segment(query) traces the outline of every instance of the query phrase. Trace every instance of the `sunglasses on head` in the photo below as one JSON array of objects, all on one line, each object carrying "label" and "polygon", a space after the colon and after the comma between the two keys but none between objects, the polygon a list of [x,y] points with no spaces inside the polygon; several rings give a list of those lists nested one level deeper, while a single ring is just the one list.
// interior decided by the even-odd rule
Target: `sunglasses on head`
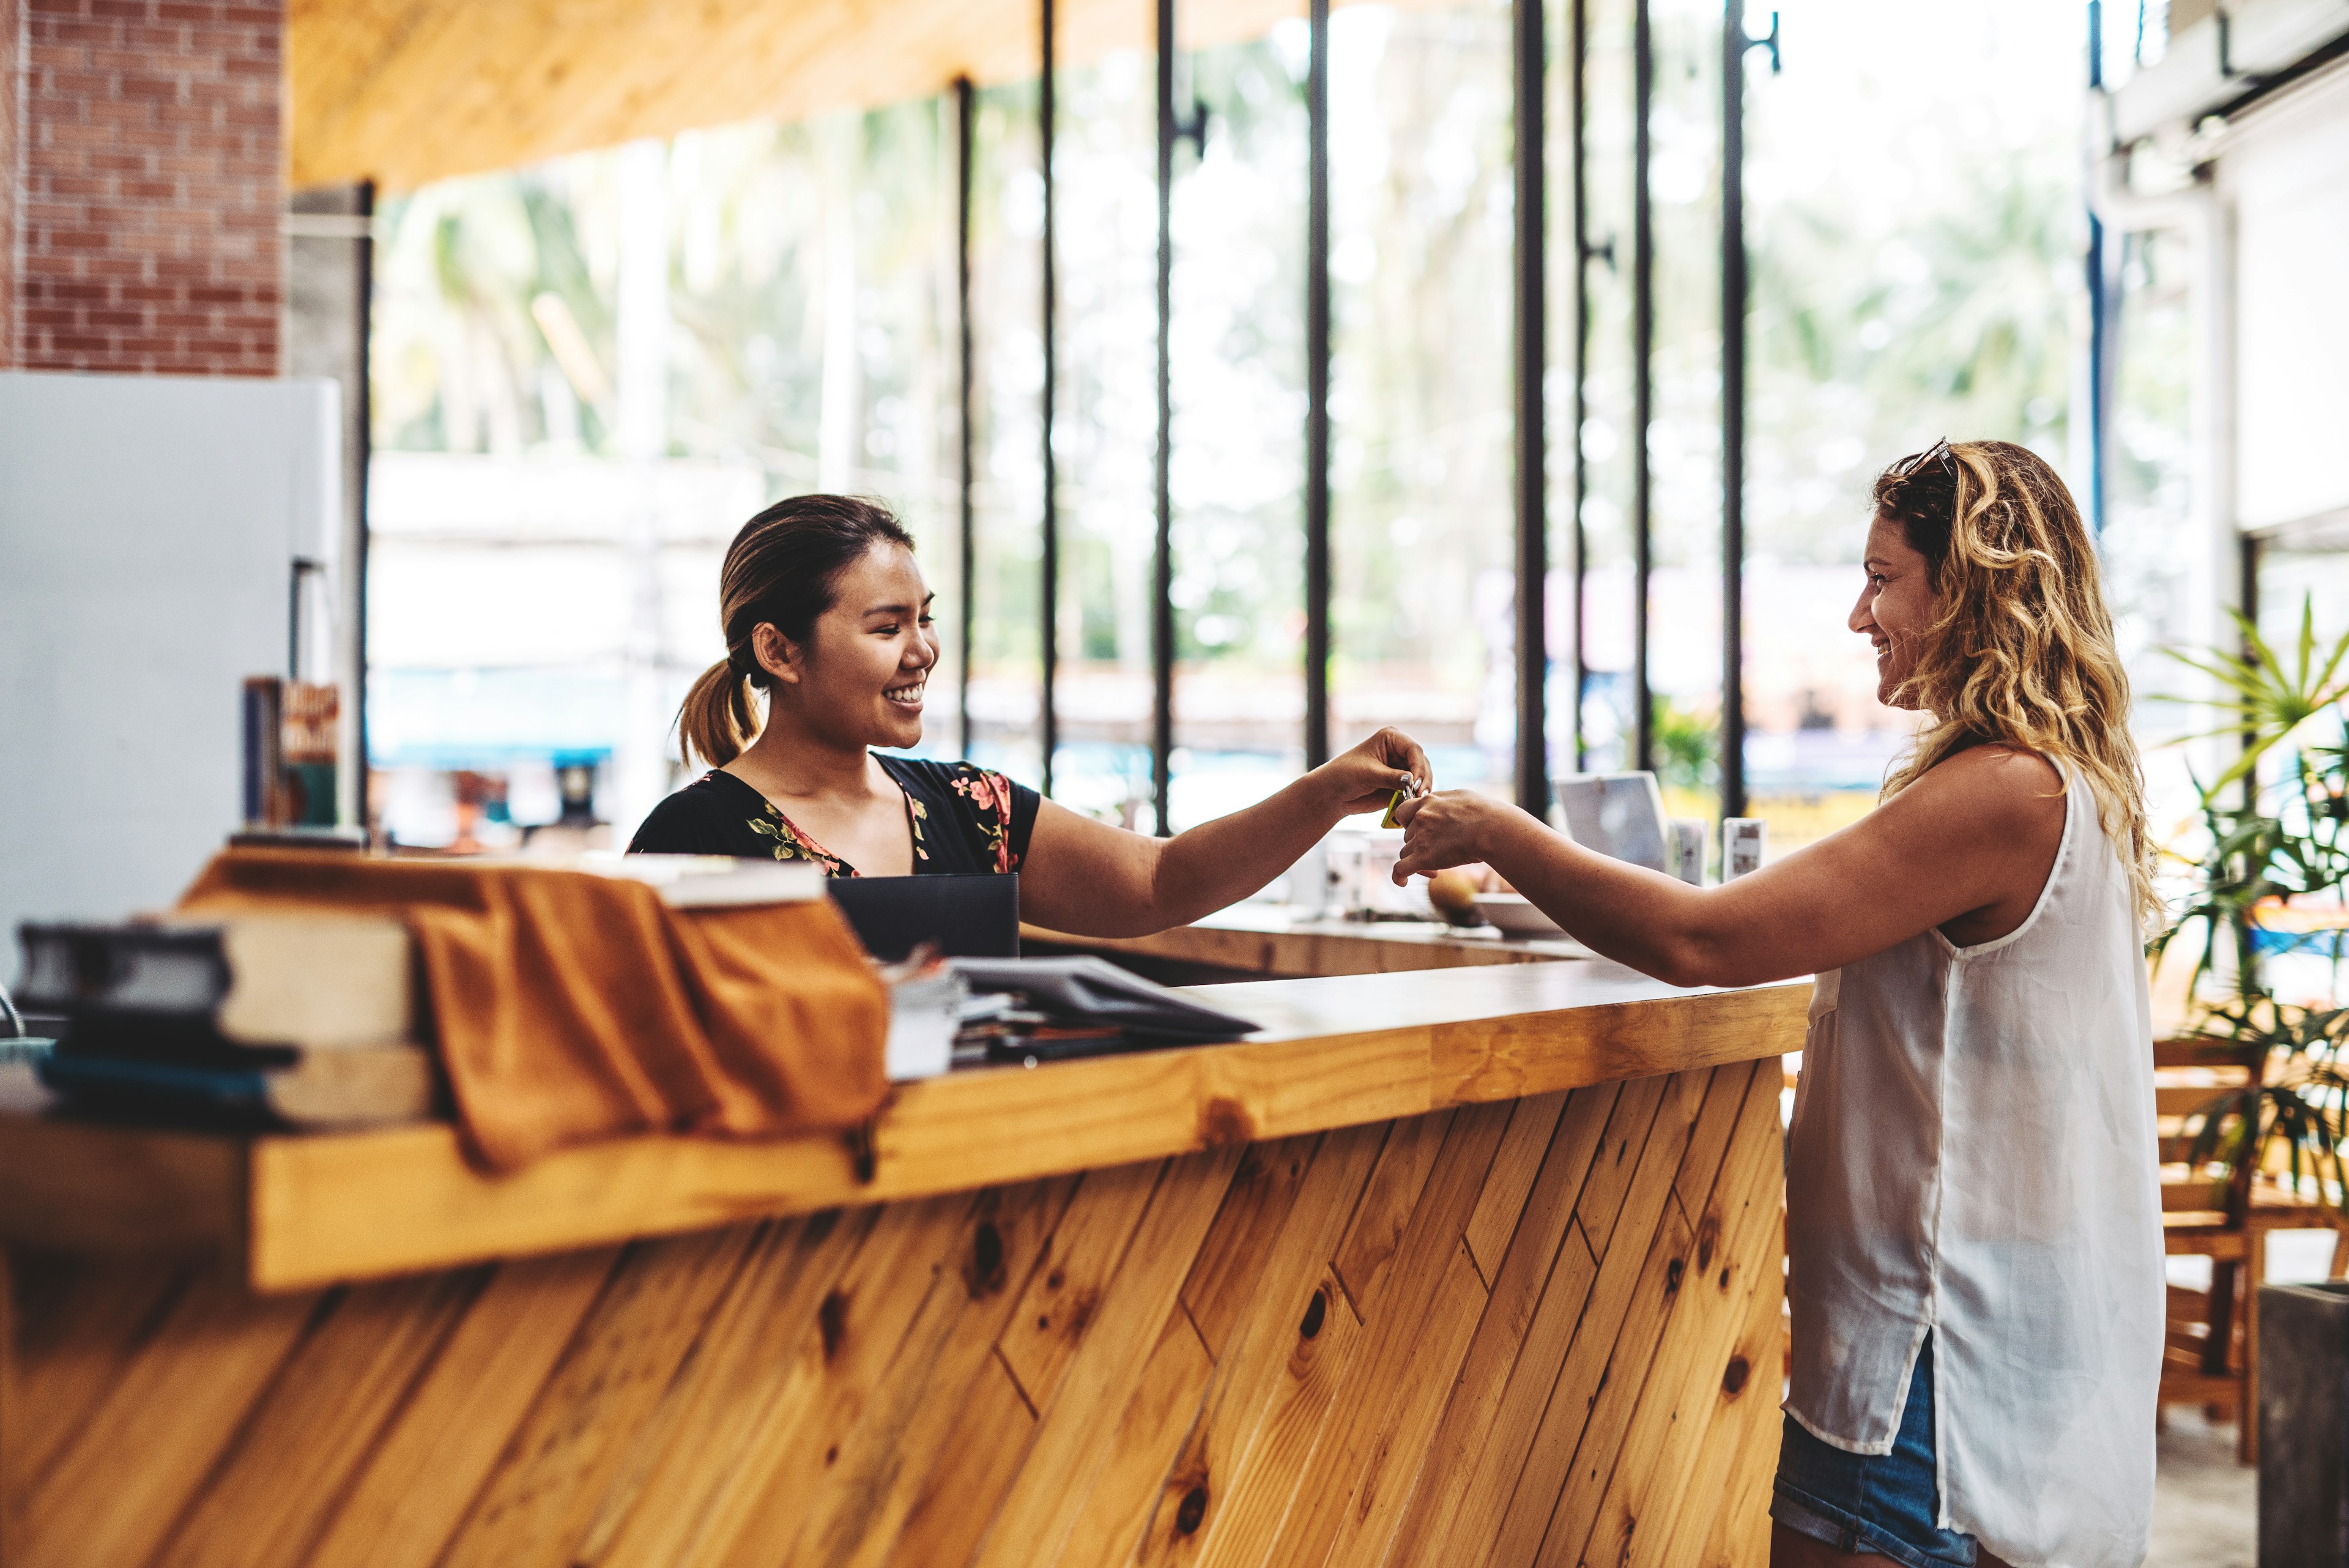
[{"label": "sunglasses on head", "polygon": [[1949,442],[1943,437],[1930,447],[1895,464],[1892,471],[1894,477],[1904,480],[1913,476],[1930,462],[1937,462],[1944,473],[1954,481],[1957,477],[1957,463]]}]

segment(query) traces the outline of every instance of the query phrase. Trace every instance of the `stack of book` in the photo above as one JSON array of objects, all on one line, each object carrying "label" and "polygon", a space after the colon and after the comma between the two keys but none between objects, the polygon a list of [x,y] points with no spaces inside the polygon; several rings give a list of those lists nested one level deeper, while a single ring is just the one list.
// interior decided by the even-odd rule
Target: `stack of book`
[{"label": "stack of book", "polygon": [[303,915],[107,925],[29,923],[21,929],[26,968],[17,992],[26,1008],[66,1020],[56,1047],[37,1067],[44,1083],[74,1101],[111,1111],[146,1112],[205,1122],[309,1127],[357,1127],[421,1119],[440,1112],[443,1099],[433,1056],[421,1042],[416,963],[408,932],[398,921],[378,917]]},{"label": "stack of book", "polygon": [[[213,1125],[336,1128],[412,1121],[448,1114],[449,1102],[430,1036],[419,964],[405,925],[389,917],[305,912],[139,920],[114,924],[29,923],[20,928],[26,964],[17,996],[26,1012],[63,1018],[56,1045],[36,1067],[47,1085],[88,1108]],[[647,883],[673,909],[802,902],[823,897],[823,878],[815,866],[702,857],[588,854],[573,857],[478,857],[471,864],[568,870]]]}]

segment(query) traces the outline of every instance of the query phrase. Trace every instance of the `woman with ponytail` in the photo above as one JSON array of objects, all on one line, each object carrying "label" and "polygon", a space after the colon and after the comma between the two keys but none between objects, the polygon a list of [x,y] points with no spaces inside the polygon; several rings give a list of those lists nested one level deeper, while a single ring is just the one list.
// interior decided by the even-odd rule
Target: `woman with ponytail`
[{"label": "woman with ponytail", "polygon": [[1877,481],[1862,587],[1848,625],[1876,647],[1879,701],[1929,716],[1873,814],[1727,886],[1703,889],[1595,854],[1499,801],[1451,793],[1402,804],[1407,844],[1396,877],[1485,861],[1591,948],[1673,983],[1741,985],[1815,973],[1811,1019],[1788,1140],[1786,1227],[1793,1364],[1774,1501],[1773,1568],[1888,1562],[1911,1568],[2137,1568],[2147,1552],[2165,1306],[2149,1012],[2142,940],[2156,912],[2138,758],[2127,729],[2128,689],[2103,597],[2095,545],[2060,478],[2023,447],[1991,441],[1939,444],[1894,464]]},{"label": "woman with ponytail", "polygon": [[720,576],[720,609],[729,656],[698,679],[679,713],[680,738],[711,770],[653,810],[630,850],[811,860],[831,876],[1019,872],[1021,917],[1073,934],[1140,935],[1185,923],[1257,891],[1289,867],[1343,816],[1382,807],[1400,786],[1430,784],[1427,758],[1405,735],[1385,729],[1255,805],[1164,840],[1119,829],[1068,810],[999,774],[965,762],[937,763],[874,751],[913,747],[922,739],[925,683],[939,655],[930,601],[907,532],[885,507],[870,500],[815,493],[782,501],[752,517],[728,548]]}]

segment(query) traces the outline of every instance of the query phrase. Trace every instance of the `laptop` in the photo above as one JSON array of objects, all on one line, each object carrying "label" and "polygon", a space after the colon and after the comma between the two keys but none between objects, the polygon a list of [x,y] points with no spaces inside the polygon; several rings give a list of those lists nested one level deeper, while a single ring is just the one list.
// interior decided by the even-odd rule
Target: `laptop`
[{"label": "laptop", "polygon": [[902,960],[923,942],[930,942],[947,957],[1016,958],[1019,953],[1018,875],[980,873],[830,878],[824,887],[874,958],[885,962]]},{"label": "laptop", "polygon": [[1668,821],[1659,786],[1651,771],[1567,774],[1552,779],[1553,794],[1565,826],[1576,842],[1610,857],[1660,871],[1667,869]]}]

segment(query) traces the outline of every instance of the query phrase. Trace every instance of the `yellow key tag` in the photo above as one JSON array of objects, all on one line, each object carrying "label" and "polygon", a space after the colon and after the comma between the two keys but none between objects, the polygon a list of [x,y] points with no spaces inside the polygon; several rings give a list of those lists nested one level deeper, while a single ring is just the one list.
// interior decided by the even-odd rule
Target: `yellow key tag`
[{"label": "yellow key tag", "polygon": [[1407,781],[1403,787],[1397,789],[1392,796],[1380,824],[1382,828],[1395,828],[1401,826],[1395,819],[1395,811],[1405,800],[1416,797],[1419,793],[1414,781]]}]

